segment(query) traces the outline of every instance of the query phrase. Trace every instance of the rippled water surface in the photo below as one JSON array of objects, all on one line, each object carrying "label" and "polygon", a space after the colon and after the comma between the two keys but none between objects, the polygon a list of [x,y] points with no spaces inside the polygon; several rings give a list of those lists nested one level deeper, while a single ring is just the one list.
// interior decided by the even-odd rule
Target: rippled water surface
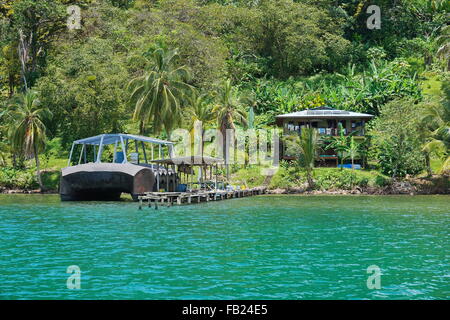
[{"label": "rippled water surface", "polygon": [[[61,203],[57,196],[23,195],[0,195],[0,298],[7,299],[292,299],[442,299],[450,298],[450,268],[449,251],[450,196],[365,197],[325,196],[263,196],[168,208],[138,210],[136,203],[126,202],[102,203],[97,202]],[[68,290],[66,284],[67,276],[66,270],[72,264],[81,268],[81,290]],[[380,290],[368,290],[367,285],[367,268],[372,265],[378,265],[382,272]]]}]

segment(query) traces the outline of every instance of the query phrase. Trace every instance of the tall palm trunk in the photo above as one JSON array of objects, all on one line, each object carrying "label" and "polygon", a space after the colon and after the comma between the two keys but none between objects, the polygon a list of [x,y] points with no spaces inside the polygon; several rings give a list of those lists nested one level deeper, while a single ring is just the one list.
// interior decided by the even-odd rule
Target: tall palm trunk
[{"label": "tall palm trunk", "polygon": [[227,129],[233,129],[234,125],[233,124],[230,120],[230,116],[228,113],[226,116],[226,120],[222,123],[221,128],[222,133],[223,137],[223,156],[225,161],[226,175],[227,180],[229,180],[230,176],[229,161],[229,152],[227,144]]},{"label": "tall palm trunk", "polygon": [[223,156],[225,161],[226,175],[227,180],[229,180],[230,173],[229,170],[229,161],[228,156],[227,139],[226,135],[227,129],[223,129],[222,131],[223,139]]},{"label": "tall palm trunk", "polygon": [[309,190],[313,190],[314,188],[314,182],[312,176],[312,169],[310,168],[306,170],[307,178],[308,188]]},{"label": "tall palm trunk", "polygon": [[202,126],[201,135],[201,158],[203,162],[204,152],[205,143],[204,138],[206,130],[202,129],[204,128]]},{"label": "tall palm trunk", "polygon": [[13,168],[17,168],[17,163],[16,154],[17,153],[13,152],[11,153],[12,163]]},{"label": "tall palm trunk", "polygon": [[34,154],[36,165],[36,171],[37,179],[41,192],[44,191],[44,186],[42,182],[41,174],[40,169],[40,163],[38,154],[37,149],[35,144],[34,149]]},{"label": "tall palm trunk", "polygon": [[141,135],[145,135],[145,126],[144,121],[140,120],[139,123],[139,134]]}]

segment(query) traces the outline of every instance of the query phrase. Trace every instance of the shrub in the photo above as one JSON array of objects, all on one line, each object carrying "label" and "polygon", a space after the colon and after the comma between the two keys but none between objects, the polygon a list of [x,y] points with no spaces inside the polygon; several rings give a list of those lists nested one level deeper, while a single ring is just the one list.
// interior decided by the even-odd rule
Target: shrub
[{"label": "shrub", "polygon": [[8,188],[25,189],[34,189],[38,187],[38,184],[36,180],[35,171],[31,169],[23,170],[19,170],[12,168],[5,168],[0,168],[0,187]]},{"label": "shrub", "polygon": [[402,141],[399,137],[395,136],[381,145],[378,157],[379,162],[382,173],[393,177],[405,177],[407,174],[414,175],[418,174],[425,169],[425,163],[423,153],[422,153],[418,144],[413,142],[409,142],[410,139],[407,138]]},{"label": "shrub", "polygon": [[57,190],[59,185],[60,175],[60,171],[45,171],[47,172],[42,172],[42,180],[45,187],[49,190]]},{"label": "shrub", "polygon": [[372,143],[371,152],[380,165],[381,172],[392,177],[403,177],[407,175],[414,175],[422,172],[425,168],[425,159],[421,150],[424,142],[422,131],[423,125],[420,120],[420,116],[423,112],[423,106],[414,103],[414,100],[408,99],[400,99],[384,105],[381,111],[381,115],[370,123],[370,134],[372,137]]},{"label": "shrub", "polygon": [[357,177],[355,185],[356,184],[357,186],[364,187],[365,187],[369,185],[369,179],[366,177]]},{"label": "shrub", "polygon": [[318,168],[315,172],[315,178],[316,188],[320,190],[328,190],[335,189],[350,190],[356,187],[360,187],[364,188],[370,185],[375,185],[375,175],[379,174],[373,171],[354,170],[345,169],[341,170],[336,168]]},{"label": "shrub", "polygon": [[316,188],[323,190],[338,189],[352,189],[355,185],[357,181],[356,177],[356,173],[350,170],[330,169],[326,169],[328,170],[317,171],[316,182]]},{"label": "shrub", "polygon": [[383,187],[389,185],[391,183],[391,179],[388,178],[388,177],[381,175],[377,175],[374,180],[374,185],[379,187]]},{"label": "shrub", "polygon": [[244,168],[237,171],[232,177],[232,182],[238,184],[245,184],[249,187],[253,187],[260,186],[264,183],[265,178],[262,174],[263,167],[255,166],[254,167]]},{"label": "shrub", "polygon": [[284,188],[295,187],[300,185],[304,183],[306,179],[302,170],[295,166],[287,167],[282,165],[275,174],[272,179],[269,187],[273,189],[278,188]]}]

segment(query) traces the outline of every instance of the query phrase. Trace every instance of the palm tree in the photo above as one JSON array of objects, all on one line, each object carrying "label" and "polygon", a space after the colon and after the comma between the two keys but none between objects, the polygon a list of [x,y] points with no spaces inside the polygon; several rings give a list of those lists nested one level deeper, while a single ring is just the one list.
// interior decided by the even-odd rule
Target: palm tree
[{"label": "palm tree", "polygon": [[319,147],[319,142],[320,138],[317,132],[314,128],[310,128],[302,128],[300,135],[296,135],[288,137],[288,141],[292,144],[293,149],[296,151],[299,165],[305,169],[307,178],[308,188],[311,189],[314,187],[313,174],[315,159],[316,159]]},{"label": "palm tree", "polygon": [[358,143],[357,144],[353,136],[351,136],[349,144],[347,148],[348,155],[351,159],[352,168],[354,171],[354,160],[356,156],[358,156],[360,149],[360,147]]},{"label": "palm tree", "polygon": [[128,83],[128,88],[131,92],[130,101],[135,107],[133,119],[140,121],[140,133],[142,135],[146,124],[152,122],[154,132],[159,134],[163,128],[169,138],[175,126],[181,122],[181,106],[186,97],[192,93],[194,88],[186,82],[190,80],[190,74],[185,66],[178,66],[176,62],[179,57],[177,49],[173,50],[169,50],[159,47],[149,52],[153,62],[153,66],[147,73],[132,80]]},{"label": "palm tree", "polygon": [[353,132],[346,136],[343,127],[341,123],[338,124],[339,135],[336,137],[330,137],[328,140],[329,144],[324,148],[327,149],[332,149],[336,151],[339,159],[340,159],[341,169],[343,169],[343,163],[348,153],[350,144],[352,139],[355,132]]},{"label": "palm tree", "polygon": [[440,172],[444,172],[448,170],[450,162],[450,157],[448,153],[450,142],[450,109],[447,108],[442,104],[429,103],[426,107],[423,112],[421,119],[423,131],[422,133],[425,138],[425,142],[422,147],[425,157],[427,166],[428,177],[432,175],[430,156],[434,154],[439,157],[444,159]]},{"label": "palm tree", "polygon": [[[3,127],[4,126],[0,126],[0,166],[6,166],[6,164],[7,154],[10,153],[10,148],[7,142],[6,143],[7,137],[4,136]],[[0,112],[0,120],[2,117],[3,112]]]},{"label": "palm tree", "polygon": [[200,121],[204,124],[210,124],[216,117],[213,111],[213,106],[208,100],[207,95],[194,95],[188,98],[188,102],[190,107],[191,121],[191,128],[195,121]]},{"label": "palm tree", "polygon": [[228,151],[226,145],[226,133],[227,129],[235,129],[235,122],[243,125],[247,125],[246,115],[245,111],[241,108],[241,99],[236,90],[232,87],[230,78],[224,82],[218,98],[217,104],[214,109],[217,116],[218,124],[220,130],[223,136],[224,157],[226,160],[226,164],[227,178],[229,178],[229,166],[227,158],[228,156]]},{"label": "palm tree", "polygon": [[212,123],[216,116],[213,111],[213,106],[208,99],[206,95],[194,95],[188,98],[188,103],[190,107],[189,110],[191,116],[191,120],[190,125],[191,134],[193,137],[193,131],[196,123],[199,122],[202,124],[202,128],[201,137],[202,137],[201,144],[202,155],[203,157],[204,145],[204,140],[205,129],[208,125]]},{"label": "palm tree", "polygon": [[12,147],[14,151],[23,153],[25,157],[29,159],[34,157],[36,164],[36,170],[37,180],[41,189],[44,190],[44,186],[42,182],[40,171],[39,153],[44,149],[46,140],[46,127],[43,121],[50,119],[52,115],[48,108],[42,107],[37,95],[37,93],[29,90],[19,97],[17,101],[8,108],[8,114],[10,119],[9,126],[9,134]]},{"label": "palm tree", "polygon": [[[257,101],[256,96],[253,91],[246,91],[242,93],[241,99],[242,103],[248,106],[247,119],[246,117],[247,123],[247,129],[255,129],[255,112],[254,110],[257,105]],[[253,143],[259,144],[259,137],[257,132],[256,135],[256,141],[250,141],[250,138],[245,140],[244,157],[245,155],[244,167],[247,167],[249,163],[251,155],[250,154],[250,145]]]},{"label": "palm tree", "polygon": [[[1,120],[7,114],[7,110],[4,110],[0,112],[0,165],[2,166],[6,166],[6,155],[10,150],[9,146],[6,141],[5,133],[8,127],[4,125]],[[1,109],[2,108],[6,107],[4,105],[0,105]]]},{"label": "palm tree", "polygon": [[439,47],[436,53],[437,57],[442,59],[447,62],[447,66],[446,67],[447,71],[450,71],[450,27],[447,25],[441,29],[441,35],[436,38],[436,43],[437,43]]}]

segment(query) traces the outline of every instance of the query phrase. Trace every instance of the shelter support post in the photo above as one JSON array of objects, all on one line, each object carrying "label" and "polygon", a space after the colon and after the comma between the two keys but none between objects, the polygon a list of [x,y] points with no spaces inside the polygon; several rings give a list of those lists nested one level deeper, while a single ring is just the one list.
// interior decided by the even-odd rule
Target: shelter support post
[{"label": "shelter support post", "polygon": [[68,166],[70,166],[72,156],[75,145],[75,143],[73,143],[71,149],[69,156],[68,162]]},{"label": "shelter support post", "polygon": [[143,152],[145,163],[148,164],[148,161],[145,147],[145,143],[142,141],[141,140],[141,145]]},{"label": "shelter support post", "polygon": [[128,162],[127,160],[126,149],[124,141],[122,136],[120,136],[121,144],[122,148],[123,158],[124,158],[122,163],[126,163]]},{"label": "shelter support post", "polygon": [[101,157],[102,153],[103,145],[104,136],[102,136],[100,140],[99,148],[97,156],[96,163],[100,163],[101,161]]},{"label": "shelter support post", "polygon": [[85,144],[83,144],[82,147],[82,149],[80,153],[78,164],[80,164],[84,153],[85,148]]},{"label": "shelter support post", "polygon": [[118,141],[116,141],[114,145],[113,161],[114,164],[116,162],[116,158],[117,148]]},{"label": "shelter support post", "polygon": [[166,192],[169,192],[169,166],[167,165],[165,166],[166,172]]}]

